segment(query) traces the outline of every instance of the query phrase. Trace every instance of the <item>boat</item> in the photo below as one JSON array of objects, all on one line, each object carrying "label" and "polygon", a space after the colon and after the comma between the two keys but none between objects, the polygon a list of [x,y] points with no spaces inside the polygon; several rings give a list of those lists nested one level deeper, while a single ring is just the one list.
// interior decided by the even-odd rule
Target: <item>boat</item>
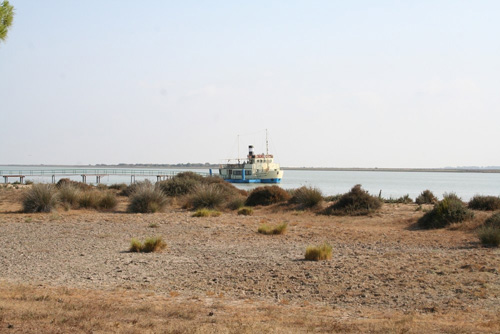
[{"label": "boat", "polygon": [[225,180],[231,183],[280,183],[283,177],[283,172],[281,169],[279,164],[274,162],[274,156],[268,153],[268,149],[267,132],[266,133],[266,154],[255,154],[253,145],[249,145],[249,152],[247,156],[247,160],[243,162],[239,159],[235,162],[231,164],[231,159],[225,164],[221,164],[219,170],[219,175]]}]

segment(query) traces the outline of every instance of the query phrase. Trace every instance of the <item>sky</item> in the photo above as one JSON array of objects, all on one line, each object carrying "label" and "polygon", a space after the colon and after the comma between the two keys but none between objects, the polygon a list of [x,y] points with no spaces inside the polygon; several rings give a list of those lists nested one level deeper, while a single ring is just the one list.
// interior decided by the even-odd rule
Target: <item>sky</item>
[{"label": "sky", "polygon": [[451,166],[500,166],[500,1],[425,1],[321,1],[239,1],[9,0],[16,12],[7,40],[0,43],[0,164],[29,164],[214,163],[246,155],[248,145],[254,145],[257,152],[265,152],[265,129],[269,134],[269,150],[283,167],[350,167],[437,168]]}]

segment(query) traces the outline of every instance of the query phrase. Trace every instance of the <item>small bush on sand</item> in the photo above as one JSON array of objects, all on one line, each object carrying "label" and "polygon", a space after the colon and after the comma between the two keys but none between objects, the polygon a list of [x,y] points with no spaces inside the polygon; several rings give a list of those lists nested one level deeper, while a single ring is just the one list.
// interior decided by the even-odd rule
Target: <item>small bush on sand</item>
[{"label": "small bush on sand", "polygon": [[415,199],[415,203],[420,205],[425,204],[434,204],[438,202],[437,198],[434,195],[430,190],[425,190]]},{"label": "small bush on sand", "polygon": [[166,248],[167,244],[163,241],[162,237],[158,236],[159,237],[153,237],[146,239],[144,243],[142,243],[136,239],[132,239],[131,241],[131,245],[129,249],[130,252],[142,252],[147,253],[154,252],[158,252]]},{"label": "small bush on sand", "polygon": [[500,209],[500,197],[494,196],[484,196],[476,195],[469,201],[468,206],[471,209],[475,210],[494,211]]},{"label": "small bush on sand", "polygon": [[374,212],[380,208],[383,202],[377,197],[371,195],[360,187],[362,186],[358,184],[353,187],[350,191],[341,196],[339,200],[325,210],[324,213],[328,215],[367,215]]},{"label": "small bush on sand", "polygon": [[68,183],[67,183],[60,186],[58,192],[58,197],[60,201],[67,209],[72,208],[74,209],[78,207],[79,203],[80,195],[81,192],[79,188],[72,184]]},{"label": "small bush on sand", "polygon": [[274,235],[283,234],[286,232],[288,225],[287,223],[283,223],[275,226],[271,226],[265,223],[258,227],[258,233],[268,235]]},{"label": "small bush on sand", "polygon": [[213,209],[216,208],[220,208],[226,199],[226,195],[221,187],[217,185],[212,185],[202,184],[197,186],[193,193],[189,197],[188,201],[189,205],[195,209],[204,208],[209,208]]},{"label": "small bush on sand", "polygon": [[51,212],[55,208],[58,203],[56,192],[53,185],[45,184],[34,184],[24,193],[23,202],[23,211],[27,213],[44,212]]},{"label": "small bush on sand", "polygon": [[332,246],[329,246],[331,245],[325,243],[325,244],[318,246],[310,246],[306,248],[305,256],[305,260],[312,261],[328,260],[332,258]]},{"label": "small bush on sand", "polygon": [[216,210],[212,210],[204,208],[198,210],[194,213],[193,213],[192,217],[217,217],[221,215],[221,212]]},{"label": "small bush on sand", "polygon": [[158,212],[164,209],[167,204],[167,198],[160,188],[155,186],[149,182],[145,182],[141,183],[136,183],[135,190],[129,195],[130,201],[128,207],[128,211],[134,213],[153,213]]},{"label": "small bush on sand", "polygon": [[271,186],[265,186],[256,188],[252,190],[247,199],[245,205],[250,206],[254,206],[261,205],[265,206],[282,202],[287,201],[291,198],[290,194],[288,192],[276,185]]},{"label": "small bush on sand", "polygon": [[303,186],[303,187],[296,189],[292,192],[292,197],[289,202],[294,204],[298,204],[302,207],[307,208],[312,208],[318,206],[323,200],[323,196],[322,192],[318,188],[310,187]]},{"label": "small bush on sand", "polygon": [[249,207],[244,207],[238,210],[238,215],[250,216],[253,215],[253,209]]},{"label": "small bush on sand", "polygon": [[493,246],[497,247],[500,246],[500,211],[490,216],[484,223],[484,225],[477,230],[477,234],[481,242],[485,246]]},{"label": "small bush on sand", "polygon": [[417,224],[422,228],[430,229],[435,228],[442,228],[454,223],[459,223],[470,219],[474,216],[473,212],[468,209],[457,195],[451,193],[449,194],[445,194],[442,200],[435,204],[433,209],[425,214],[418,220]]}]

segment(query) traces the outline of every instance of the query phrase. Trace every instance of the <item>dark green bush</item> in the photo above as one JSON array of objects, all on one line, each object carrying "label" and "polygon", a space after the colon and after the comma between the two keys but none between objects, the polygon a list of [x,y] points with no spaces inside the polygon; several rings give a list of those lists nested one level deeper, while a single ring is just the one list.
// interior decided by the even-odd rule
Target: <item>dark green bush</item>
[{"label": "dark green bush", "polygon": [[81,190],[87,190],[92,188],[92,186],[88,184],[81,182],[73,181],[68,178],[61,178],[56,184],[56,186],[58,189],[66,185],[71,185]]},{"label": "dark green bush", "polygon": [[293,190],[291,194],[292,196],[289,202],[293,204],[298,204],[302,207],[307,208],[311,208],[315,207],[320,204],[323,200],[323,196],[322,191],[317,188],[304,186],[297,189]]},{"label": "dark green bush", "polygon": [[500,212],[497,212],[492,215],[484,222],[484,226],[489,226],[493,227],[500,228]]},{"label": "dark green bush", "polygon": [[128,212],[139,213],[151,213],[158,212],[164,209],[167,204],[168,199],[166,195],[162,192],[160,188],[154,185],[149,182],[143,182],[141,183],[136,183],[134,187],[133,192],[129,195],[130,201],[128,208]]},{"label": "dark green bush", "polygon": [[176,176],[171,179],[159,182],[160,189],[168,196],[175,197],[185,195],[193,192],[197,185],[201,183],[199,180],[193,178],[187,177],[180,177]]},{"label": "dark green bush", "polygon": [[362,186],[358,184],[353,187],[349,192],[342,195],[339,200],[326,209],[324,213],[328,215],[367,215],[374,212],[379,209],[382,205],[382,201],[377,197],[371,195],[360,187]]},{"label": "dark green bush", "polygon": [[470,219],[474,216],[473,212],[469,210],[457,195],[452,193],[450,194],[445,194],[443,200],[442,200],[435,204],[433,209],[425,214],[418,220],[417,224],[422,228],[430,229],[435,228],[442,228],[447,226],[452,223],[459,223]]},{"label": "dark green bush", "polygon": [[430,190],[425,190],[415,199],[415,203],[420,205],[425,204],[433,204],[437,203],[438,200]]},{"label": "dark green bush", "polygon": [[51,212],[55,208],[58,203],[58,200],[54,186],[47,184],[34,184],[24,193],[23,202],[23,211],[27,213],[44,212]]},{"label": "dark green bush", "polygon": [[288,201],[291,197],[289,193],[283,189],[276,185],[271,186],[265,186],[256,188],[252,190],[247,199],[245,205],[250,206],[254,206],[261,205],[265,206],[282,202]]},{"label": "dark green bush", "polygon": [[468,206],[470,209],[479,210],[490,211],[494,211],[500,209],[500,197],[494,196],[484,196],[476,195],[469,201]]}]

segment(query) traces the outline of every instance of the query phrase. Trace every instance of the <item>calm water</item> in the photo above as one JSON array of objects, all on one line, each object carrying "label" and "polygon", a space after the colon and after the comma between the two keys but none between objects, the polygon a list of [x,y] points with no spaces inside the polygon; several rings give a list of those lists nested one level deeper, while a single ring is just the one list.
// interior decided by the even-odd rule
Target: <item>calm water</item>
[{"label": "calm water", "polygon": [[[464,200],[468,200],[476,194],[500,196],[500,173],[458,173],[424,172],[394,172],[372,171],[320,171],[286,170],[280,186],[286,189],[297,188],[303,186],[311,186],[319,188],[326,195],[332,195],[348,192],[353,185],[360,184],[372,194],[378,195],[381,190],[383,197],[387,198],[391,197],[396,198],[409,194],[413,199],[426,189],[431,190],[436,196],[441,197],[446,192],[454,192]],[[101,182],[105,184],[124,183],[130,183],[130,176],[109,175],[101,178]],[[63,167],[24,167],[0,166],[0,171],[13,170],[21,174],[23,170],[33,169],[44,170],[58,169]],[[31,180],[35,182],[51,182],[51,177],[27,176],[25,180]],[[258,184],[238,184],[239,188],[250,190],[258,186]],[[146,177],[137,175],[136,180],[148,179],[155,183],[157,177]],[[67,177],[76,181],[81,181],[81,176],[75,175],[73,176],[61,176],[57,178]],[[95,183],[95,177],[87,176],[87,183]],[[209,169],[195,169],[191,171],[208,173]],[[168,171],[185,171],[188,169],[168,169]],[[17,181],[19,179],[13,178],[9,182]],[[4,178],[0,178],[1,183]]]}]

